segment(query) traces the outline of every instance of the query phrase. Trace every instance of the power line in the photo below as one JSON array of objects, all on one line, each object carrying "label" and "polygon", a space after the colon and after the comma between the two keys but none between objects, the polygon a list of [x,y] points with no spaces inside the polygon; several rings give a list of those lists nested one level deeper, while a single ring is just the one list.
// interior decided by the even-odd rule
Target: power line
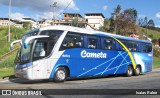
[{"label": "power line", "polygon": [[65,12],[65,10],[69,7],[73,0],[71,0],[68,5],[64,8],[63,12],[62,12],[57,15],[58,17]]}]

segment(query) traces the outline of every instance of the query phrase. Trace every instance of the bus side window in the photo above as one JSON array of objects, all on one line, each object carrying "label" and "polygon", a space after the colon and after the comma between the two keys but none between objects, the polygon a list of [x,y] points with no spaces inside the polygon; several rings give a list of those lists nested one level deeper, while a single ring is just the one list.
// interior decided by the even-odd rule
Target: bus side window
[{"label": "bus side window", "polygon": [[[120,51],[125,51],[125,50],[121,44],[117,42],[118,46],[117,44],[117,50]],[[119,39],[121,42],[122,43],[126,46],[126,41],[124,40]]]},{"label": "bus side window", "polygon": [[113,39],[107,38],[102,38],[101,41],[101,48],[107,50],[114,50],[115,48],[115,41]]},{"label": "bus side window", "polygon": [[35,46],[34,53],[34,58],[36,58],[37,60],[37,58],[46,56],[47,44],[47,42],[41,41],[38,40]]},{"label": "bus side window", "polygon": [[151,52],[152,50],[152,45],[148,43],[146,45],[145,43],[146,51],[147,52]]},{"label": "bus side window", "polygon": [[98,37],[90,36],[88,36],[87,44],[87,48],[92,49],[97,49],[98,47]]},{"label": "bus side window", "polygon": [[137,48],[138,46],[137,42],[131,41],[127,41],[127,47],[131,52],[135,52],[139,50]]},{"label": "bus side window", "polygon": [[60,46],[60,51],[63,50],[71,48],[79,48],[83,47],[83,36],[80,34],[73,32],[68,32],[62,43],[61,48]]},{"label": "bus side window", "polygon": [[142,53],[146,52],[145,43],[139,42],[138,49],[139,52],[144,52]]}]

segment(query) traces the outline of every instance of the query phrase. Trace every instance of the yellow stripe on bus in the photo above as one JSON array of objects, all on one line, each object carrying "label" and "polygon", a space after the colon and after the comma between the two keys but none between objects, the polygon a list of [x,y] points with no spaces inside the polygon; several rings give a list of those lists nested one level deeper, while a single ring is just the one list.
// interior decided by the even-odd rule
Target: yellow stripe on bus
[{"label": "yellow stripe on bus", "polygon": [[113,36],[109,36],[111,37],[117,41],[117,42],[121,44],[124,49],[125,49],[128,54],[130,58],[134,69],[136,69],[136,64],[134,59],[133,56],[129,50],[121,41],[116,38],[113,37]]}]

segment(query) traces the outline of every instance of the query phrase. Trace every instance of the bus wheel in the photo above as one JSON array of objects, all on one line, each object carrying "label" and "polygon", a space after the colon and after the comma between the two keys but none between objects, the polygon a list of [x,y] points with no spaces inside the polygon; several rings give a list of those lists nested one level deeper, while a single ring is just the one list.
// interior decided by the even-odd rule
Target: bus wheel
[{"label": "bus wheel", "polygon": [[134,75],[137,76],[141,73],[141,69],[140,66],[137,66],[135,70],[134,71]]},{"label": "bus wheel", "polygon": [[131,77],[133,74],[133,70],[132,66],[128,66],[126,73],[127,78],[128,77]]},{"label": "bus wheel", "polygon": [[66,80],[67,76],[67,71],[64,67],[60,67],[58,68],[57,69],[55,73],[54,80],[54,81],[59,82],[64,82]]}]

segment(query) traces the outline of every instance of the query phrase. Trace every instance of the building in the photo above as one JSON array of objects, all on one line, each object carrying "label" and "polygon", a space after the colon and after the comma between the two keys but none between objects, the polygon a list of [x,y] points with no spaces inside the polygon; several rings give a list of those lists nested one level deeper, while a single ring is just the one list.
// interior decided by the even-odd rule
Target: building
[{"label": "building", "polygon": [[52,20],[42,19],[42,21],[38,21],[38,27],[41,27],[50,26],[54,23],[53,22]]},{"label": "building", "polygon": [[38,21],[37,23],[34,19],[30,18],[23,18],[21,21],[22,23],[29,22],[31,25],[32,30],[33,28],[37,28],[38,26]]},{"label": "building", "polygon": [[[23,24],[21,22],[10,19],[10,25],[13,26],[17,27],[18,28],[22,28],[23,26]],[[0,18],[0,26],[8,26],[9,24],[9,18]]]},{"label": "building", "polygon": [[86,27],[87,29],[91,29],[96,28],[94,29],[99,29],[100,26],[103,26],[105,17],[104,16],[102,13],[86,13],[85,16],[86,21],[88,25]]},{"label": "building", "polygon": [[136,33],[128,33],[130,35],[128,36],[136,39],[139,39],[139,35]]},{"label": "building", "polygon": [[55,20],[54,23],[56,25],[64,25],[77,26],[86,27],[86,22],[85,18],[84,18],[78,13],[63,13],[63,16],[62,20]]}]

